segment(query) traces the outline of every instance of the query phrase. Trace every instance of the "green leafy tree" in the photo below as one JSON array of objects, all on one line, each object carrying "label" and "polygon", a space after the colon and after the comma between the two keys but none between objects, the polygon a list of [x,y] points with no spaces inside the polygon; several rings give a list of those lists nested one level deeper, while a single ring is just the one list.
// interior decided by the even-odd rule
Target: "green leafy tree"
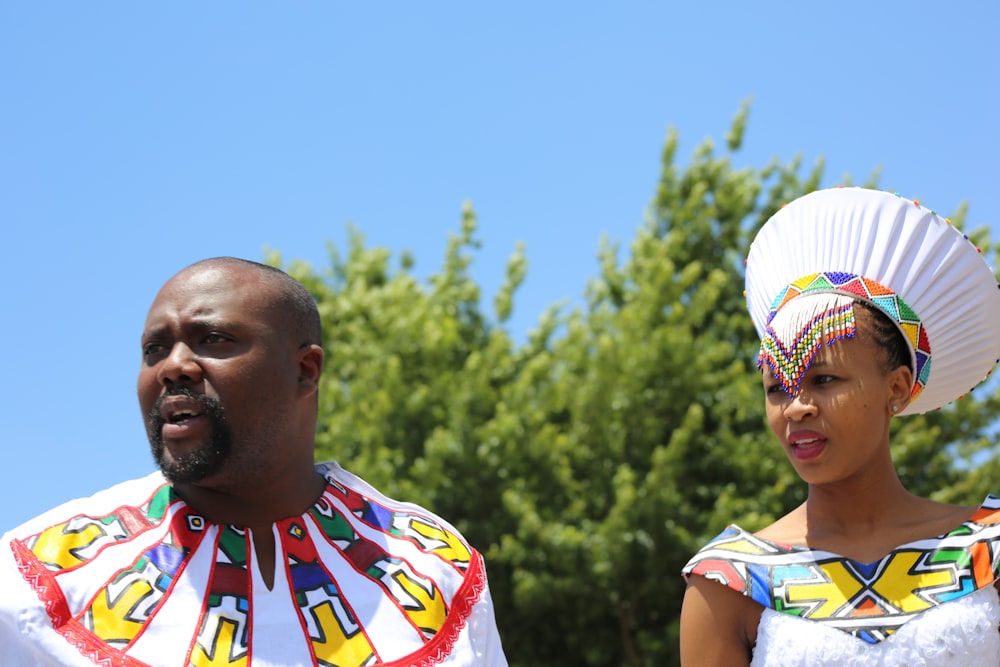
[{"label": "green leafy tree", "polygon": [[[458,234],[449,240],[442,269],[425,282],[415,280],[408,255],[393,267],[387,250],[366,248],[361,234],[353,232],[346,258],[331,247],[331,266],[322,272],[295,261],[287,268],[315,294],[324,320],[327,365],[322,386],[317,458],[335,458],[392,496],[422,503],[452,521],[486,556],[499,624],[510,663],[517,667],[677,665],[678,612],[685,585],[678,571],[699,546],[732,521],[756,530],[803,500],[805,489],[766,429],[756,357],[757,343],[743,298],[743,257],[754,233],[783,203],[820,186],[823,162],[805,171],[799,159],[758,168],[734,166],[749,111],[746,105],[735,118],[720,156],[710,140],[699,145],[684,168],[677,166],[678,134],[670,131],[663,150],[662,174],[647,217],[621,260],[618,246],[605,242],[599,249],[601,271],[584,289],[584,304],[568,312],[550,307],[523,343],[514,343],[504,326],[528,266],[523,249],[515,250],[490,314],[483,313],[480,290],[467,272],[477,245],[475,213],[466,207]],[[899,421],[893,445],[905,483],[916,492],[951,501],[979,503],[998,471],[990,432],[1000,401],[993,384],[943,411]],[[974,237],[991,253],[984,231]]]}]

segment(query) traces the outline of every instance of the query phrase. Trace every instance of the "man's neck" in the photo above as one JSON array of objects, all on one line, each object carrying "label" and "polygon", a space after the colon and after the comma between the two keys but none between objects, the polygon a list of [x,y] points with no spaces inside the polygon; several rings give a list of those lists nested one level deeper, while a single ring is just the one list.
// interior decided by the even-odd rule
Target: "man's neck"
[{"label": "man's neck", "polygon": [[209,481],[191,484],[174,484],[174,489],[191,508],[211,522],[259,530],[277,521],[304,513],[316,502],[324,490],[326,482],[322,475],[311,466],[307,469],[303,468],[299,473],[265,480],[248,480],[226,485]]}]

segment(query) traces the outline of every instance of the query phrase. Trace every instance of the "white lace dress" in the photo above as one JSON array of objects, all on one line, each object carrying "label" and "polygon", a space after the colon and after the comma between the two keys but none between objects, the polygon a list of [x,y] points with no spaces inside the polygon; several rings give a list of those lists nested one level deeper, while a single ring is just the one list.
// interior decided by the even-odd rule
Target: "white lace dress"
[{"label": "white lace dress", "polygon": [[751,667],[855,667],[885,666],[916,667],[1000,665],[1000,601],[995,584],[1000,573],[1000,500],[991,495],[969,519],[944,535],[901,545],[876,562],[863,564],[829,552],[778,544],[761,539],[733,525],[701,549],[683,569],[685,576],[705,576],[750,597],[765,607],[759,626]]},{"label": "white lace dress", "polygon": [[1000,666],[1000,602],[995,587],[989,586],[974,593],[926,611],[914,618],[885,640],[871,645],[844,632],[812,621],[767,609],[762,614],[751,667],[806,666],[868,667],[883,666],[928,667],[948,666],[963,667]]}]

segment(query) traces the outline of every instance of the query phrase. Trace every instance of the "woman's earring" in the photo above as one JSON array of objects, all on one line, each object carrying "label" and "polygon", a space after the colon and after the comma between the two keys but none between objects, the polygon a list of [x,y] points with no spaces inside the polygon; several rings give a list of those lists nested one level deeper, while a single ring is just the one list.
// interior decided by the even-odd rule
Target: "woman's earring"
[{"label": "woman's earring", "polygon": [[898,405],[893,404],[891,407],[892,412],[894,413],[898,412],[899,408]]}]

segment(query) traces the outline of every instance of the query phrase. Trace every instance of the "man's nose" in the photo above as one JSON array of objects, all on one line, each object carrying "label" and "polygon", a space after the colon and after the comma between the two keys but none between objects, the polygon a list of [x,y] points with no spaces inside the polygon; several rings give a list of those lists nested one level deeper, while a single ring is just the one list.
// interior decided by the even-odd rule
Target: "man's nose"
[{"label": "man's nose", "polygon": [[159,364],[157,378],[161,385],[165,386],[177,384],[196,384],[202,380],[202,369],[193,351],[184,343],[178,342],[173,345],[168,356]]}]

